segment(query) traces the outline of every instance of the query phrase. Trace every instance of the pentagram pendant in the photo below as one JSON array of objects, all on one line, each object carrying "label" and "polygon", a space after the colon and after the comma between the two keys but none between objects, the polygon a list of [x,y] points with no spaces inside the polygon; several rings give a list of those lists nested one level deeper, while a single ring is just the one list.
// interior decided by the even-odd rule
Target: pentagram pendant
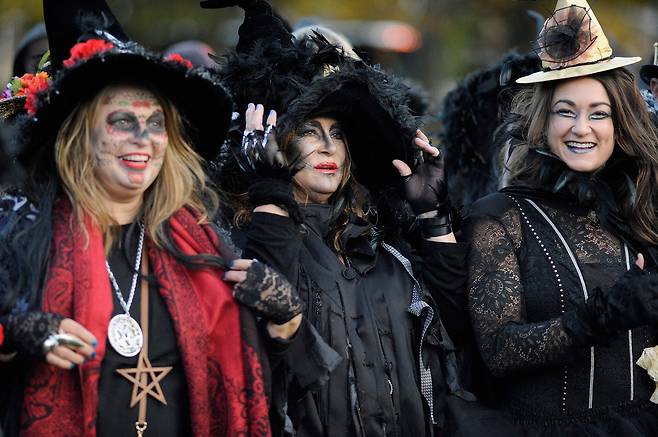
[{"label": "pentagram pendant", "polygon": [[137,355],[140,351],[143,345],[143,336],[142,331],[137,321],[127,314],[119,314],[112,318],[108,326],[108,338],[111,345],[119,354],[125,357],[131,357]]}]

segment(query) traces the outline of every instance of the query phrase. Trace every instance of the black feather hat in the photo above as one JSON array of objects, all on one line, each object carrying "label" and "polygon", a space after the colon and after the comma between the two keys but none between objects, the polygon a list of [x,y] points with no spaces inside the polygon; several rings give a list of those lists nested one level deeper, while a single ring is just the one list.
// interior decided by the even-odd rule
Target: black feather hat
[{"label": "black feather hat", "polygon": [[104,0],[44,0],[44,17],[48,35],[51,57],[52,79],[28,95],[25,104],[27,113],[20,123],[22,127],[22,147],[17,156],[18,160],[28,167],[42,160],[52,161],[52,145],[62,123],[78,104],[92,97],[109,84],[119,82],[135,82],[151,86],[170,99],[180,112],[185,122],[185,133],[195,150],[204,158],[210,160],[216,155],[230,125],[232,103],[228,94],[210,71],[203,68],[193,68],[190,62],[176,55],[165,57],[146,49],[127,37]]},{"label": "black feather hat", "polygon": [[410,108],[411,87],[396,77],[347,55],[317,32],[297,41],[283,26],[266,2],[258,0],[246,9],[245,21],[240,29],[240,41],[237,51],[218,60],[221,78],[232,94],[236,112],[241,116],[249,103],[261,103],[268,109],[274,109],[278,112],[277,135],[281,138],[291,133],[306,119],[319,116],[330,116],[340,121],[347,137],[355,179],[373,192],[399,180],[399,175],[390,162],[394,159],[401,159],[412,165],[416,153],[411,143],[421,121]]},{"label": "black feather hat", "polygon": [[640,70],[640,76],[644,82],[649,86],[652,78],[658,78],[658,42],[654,43],[653,63],[644,65],[642,67]]},{"label": "black feather hat", "polygon": [[521,55],[512,53],[505,56],[497,63],[471,73],[462,80],[444,98],[440,115],[441,126],[439,136],[443,149],[448,179],[450,181],[451,199],[454,203],[468,205],[478,199],[498,189],[498,181],[502,171],[498,157],[502,146],[509,137],[506,135],[496,138],[495,134],[503,119],[508,115],[512,98],[521,86],[516,84],[513,80],[537,70],[539,66],[539,60],[533,52]]}]

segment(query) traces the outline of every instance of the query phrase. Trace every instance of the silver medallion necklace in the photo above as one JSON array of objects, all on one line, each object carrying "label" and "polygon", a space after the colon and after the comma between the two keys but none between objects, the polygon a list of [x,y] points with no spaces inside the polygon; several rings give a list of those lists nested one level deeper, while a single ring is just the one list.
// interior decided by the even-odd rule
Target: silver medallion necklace
[{"label": "silver medallion necklace", "polygon": [[138,246],[131,286],[129,294],[128,301],[124,301],[122,293],[107,261],[106,266],[110,279],[119,302],[125,313],[116,315],[111,319],[108,328],[108,338],[111,345],[119,354],[125,357],[131,357],[137,355],[140,351],[143,345],[143,333],[137,321],[130,316],[130,311],[136,288],[141,264],[144,235],[144,225],[140,222],[140,232]]}]

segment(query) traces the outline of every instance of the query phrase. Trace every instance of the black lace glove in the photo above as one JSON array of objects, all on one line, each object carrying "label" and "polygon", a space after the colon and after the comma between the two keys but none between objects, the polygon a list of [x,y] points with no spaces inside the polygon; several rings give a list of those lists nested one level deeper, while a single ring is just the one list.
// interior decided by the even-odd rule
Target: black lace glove
[{"label": "black lace glove", "polygon": [[4,328],[5,341],[2,347],[3,353],[9,353],[16,352],[34,357],[40,357],[44,356],[44,351],[43,346],[45,341],[50,335],[59,331],[59,326],[64,317],[54,313],[34,312],[29,312],[16,315],[12,314],[2,318],[1,322]]},{"label": "black lace glove", "polygon": [[294,197],[291,183],[280,179],[268,178],[258,178],[251,183],[249,187],[248,193],[250,201],[253,206],[257,206],[269,204],[277,205],[286,210],[293,221],[298,224],[303,223],[303,215],[299,206]]},{"label": "black lace glove", "polygon": [[245,280],[234,287],[235,298],[244,305],[252,309],[260,316],[277,324],[284,324],[303,311],[303,303],[293,286],[280,274],[270,267],[255,260],[247,271],[247,276]]},{"label": "black lace glove", "polygon": [[609,290],[594,289],[584,307],[574,312],[563,315],[563,325],[576,341],[582,344],[601,343],[606,344],[611,337],[622,331],[657,322],[658,318],[658,275],[652,275],[636,266],[632,266],[631,270],[623,274]]},{"label": "black lace glove", "polygon": [[419,164],[411,175],[403,177],[403,187],[406,199],[417,216],[423,238],[446,235],[452,232],[450,216],[450,204],[447,190],[446,173],[442,153],[437,157],[430,157]]},{"label": "black lace glove", "polygon": [[431,211],[447,209],[448,203],[446,176],[443,155],[442,153],[437,157],[431,157],[427,158],[417,166],[411,175],[403,177],[403,186],[406,198],[409,203],[416,214],[420,215]]},{"label": "black lace glove", "polygon": [[295,223],[302,223],[303,215],[294,197],[292,180],[295,174],[303,168],[301,161],[297,158],[291,164],[287,164],[275,138],[275,125],[268,125],[265,131],[257,130],[245,132],[240,153],[236,158],[242,170],[248,174],[253,182],[249,186],[249,195],[250,203],[255,207],[267,204],[274,204],[284,208]]}]

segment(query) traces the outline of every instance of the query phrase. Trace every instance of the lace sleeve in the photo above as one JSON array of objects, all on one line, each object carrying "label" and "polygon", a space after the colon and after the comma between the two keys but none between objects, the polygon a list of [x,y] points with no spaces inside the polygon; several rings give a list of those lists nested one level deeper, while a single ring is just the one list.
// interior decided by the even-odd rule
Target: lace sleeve
[{"label": "lace sleeve", "polygon": [[565,331],[561,319],[554,319],[536,323],[528,323],[526,319],[523,290],[518,262],[515,250],[515,242],[500,222],[494,219],[487,218],[475,221],[471,228],[470,237],[472,247],[469,256],[469,310],[478,345],[484,361],[494,375],[499,376],[518,370],[540,366],[561,361],[571,349],[573,342]]}]

